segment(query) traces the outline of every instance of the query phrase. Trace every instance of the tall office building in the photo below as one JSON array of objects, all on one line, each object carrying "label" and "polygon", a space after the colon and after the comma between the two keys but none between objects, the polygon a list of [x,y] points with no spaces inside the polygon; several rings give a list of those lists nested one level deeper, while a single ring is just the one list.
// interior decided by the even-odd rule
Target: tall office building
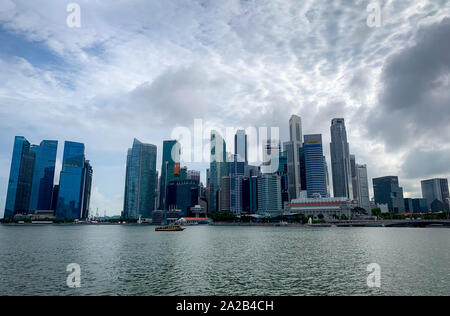
[{"label": "tall office building", "polygon": [[243,162],[248,163],[247,142],[247,136],[245,132],[245,130],[238,130],[235,135],[235,150],[234,154],[238,156],[238,160],[239,162]]},{"label": "tall office building", "polygon": [[263,149],[263,162],[261,166],[261,174],[273,174],[278,172],[279,168],[279,162],[281,150],[281,147],[278,141],[272,139],[268,139]]},{"label": "tall office building", "polygon": [[324,171],[323,151],[322,142],[322,135],[318,134],[313,135],[305,135],[303,149],[305,161],[305,167],[307,193],[308,199],[318,195],[319,193],[321,197],[326,197],[327,193],[326,180],[326,175]]},{"label": "tall office building", "polygon": [[327,193],[326,197],[331,197],[330,180],[328,166],[327,161],[325,156],[323,156],[324,166],[324,170],[326,177],[326,181]]},{"label": "tall office building", "polygon": [[243,211],[243,184],[245,168],[245,162],[240,160],[239,155],[234,155],[233,159],[235,160],[230,163],[230,171],[229,169],[230,177],[230,209],[236,216],[240,216]]},{"label": "tall office building", "polygon": [[192,170],[187,170],[187,180],[193,180],[200,184],[200,171]]},{"label": "tall office building", "polygon": [[88,212],[90,193],[92,178],[92,168],[87,160],[85,160],[85,147],[83,143],[70,142],[66,141],[64,147],[64,152],[62,170],[60,174],[60,180],[57,207],[56,210],[56,217],[60,218],[77,219],[82,219]]},{"label": "tall office building", "polygon": [[350,155],[350,168],[352,183],[353,195],[353,199],[357,201],[359,201],[358,190],[358,182],[356,158],[355,155]]},{"label": "tall office building", "polygon": [[422,193],[423,198],[427,200],[429,208],[433,201],[437,200],[441,202],[446,203],[446,199],[449,198],[449,191],[448,180],[444,178],[435,178],[437,179],[432,179],[421,181],[421,185]]},{"label": "tall office building", "polygon": [[267,174],[257,178],[257,186],[258,212],[276,212],[282,210],[281,191],[281,184],[280,177],[276,175],[269,175]]},{"label": "tall office building", "polygon": [[370,205],[370,199],[368,179],[367,171],[367,167],[366,165],[362,165],[356,164],[355,168],[356,172],[356,180],[355,182],[357,191],[358,201],[358,206],[364,209],[368,212],[372,211],[371,210]]},{"label": "tall office building", "polygon": [[161,171],[160,184],[160,210],[168,210],[168,204],[166,200],[166,196],[167,188],[168,184],[172,181],[181,181],[186,179],[183,171],[180,166],[181,152],[181,146],[179,142],[175,140],[163,141],[163,150]]},{"label": "tall office building", "polygon": [[342,118],[337,118],[332,120],[331,129],[331,145],[330,143],[333,183],[334,197],[344,197],[350,200],[353,200],[353,193],[351,171],[349,148],[349,144],[347,140],[347,136],[345,124],[345,120]]},{"label": "tall office building", "polygon": [[33,181],[30,200],[30,211],[41,210],[50,210],[52,202],[52,192],[54,184],[54,177],[58,143],[59,141],[45,140],[38,146],[32,146],[31,148],[35,153],[35,159],[33,177]]},{"label": "tall office building", "polygon": [[289,123],[290,137],[290,142],[285,143],[284,146],[285,146],[284,150],[287,151],[288,159],[288,173],[289,199],[294,199],[300,196],[302,189],[302,176],[301,171],[300,150],[303,144],[301,119],[299,116],[293,115],[290,119]]},{"label": "tall office building", "polygon": [[223,176],[221,180],[221,184],[219,192],[220,192],[220,210],[223,211],[231,211],[230,196],[230,194],[231,180],[229,176]]},{"label": "tall office building", "polygon": [[173,210],[177,209],[182,211],[184,216],[191,216],[190,212],[191,208],[198,204],[199,194],[199,183],[195,180],[182,180],[178,181],[171,181],[168,186],[168,194],[167,198],[168,202],[168,209]]},{"label": "tall office building", "polygon": [[150,144],[145,144],[134,138],[133,146],[128,151],[126,172],[125,193],[123,217],[128,219],[151,218],[155,209],[156,180],[157,178],[156,166],[157,154],[157,146]]},{"label": "tall office building", "polygon": [[226,157],[226,144],[224,140],[220,134],[216,131],[211,131],[211,144],[210,169],[210,174],[209,193],[210,197],[209,202],[209,214],[213,213],[220,209],[220,205],[217,200],[218,200],[218,193],[220,189],[222,179],[224,176],[228,176],[228,167]]},{"label": "tall office building", "polygon": [[387,177],[375,178],[373,179],[373,183],[375,202],[377,204],[387,204],[390,212],[393,213],[400,213],[404,212],[404,203],[403,188],[399,186],[398,176],[385,176]]},{"label": "tall office building", "polygon": [[19,136],[15,137],[12,157],[9,181],[6,200],[4,218],[13,218],[15,214],[25,214],[29,212],[30,201],[33,178],[33,174],[35,161],[35,152],[31,150],[31,145],[24,137]]}]

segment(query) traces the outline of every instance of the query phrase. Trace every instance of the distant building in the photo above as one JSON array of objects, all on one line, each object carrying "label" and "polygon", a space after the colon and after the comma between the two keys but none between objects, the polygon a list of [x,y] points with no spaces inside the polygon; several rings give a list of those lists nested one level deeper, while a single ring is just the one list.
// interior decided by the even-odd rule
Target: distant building
[{"label": "distant building", "polygon": [[280,177],[276,175],[263,175],[257,179],[257,194],[258,204],[257,208],[259,213],[278,211],[282,211],[281,190],[281,184]]},{"label": "distant building", "polygon": [[56,218],[81,219],[89,217],[89,205],[93,171],[89,162],[85,158],[85,148],[84,144],[80,143],[66,141],[64,147],[64,152],[62,168],[60,176],[58,199],[56,213]]},{"label": "distant building", "polygon": [[229,176],[224,176],[226,177],[222,177],[221,182],[220,191],[220,211],[231,211],[230,196],[230,189],[231,183],[230,185],[231,180]]},{"label": "distant building", "polygon": [[353,195],[353,200],[358,201],[359,201],[358,190],[358,176],[357,171],[356,156],[354,155],[350,155],[350,167],[352,183]]},{"label": "distant building", "polygon": [[323,197],[327,197],[327,189],[326,176],[324,167],[325,163],[323,159],[322,135],[317,134],[315,135],[305,135],[304,138],[303,152],[304,152],[306,175],[306,181],[307,193],[309,199],[318,194],[319,194]]},{"label": "distant building", "polygon": [[347,140],[347,135],[344,118],[337,118],[332,120],[331,129],[331,140],[330,149],[332,169],[333,187],[334,197],[344,197],[351,200],[354,200],[353,194],[351,170],[349,148],[349,144]]},{"label": "distant building", "polygon": [[368,180],[367,167],[366,165],[362,165],[356,164],[356,183],[355,181],[357,192],[357,197],[358,205],[359,207],[364,209],[368,212],[372,211],[371,210],[370,203],[370,197]]},{"label": "distant building", "polygon": [[284,143],[284,151],[286,151],[287,157],[288,175],[289,199],[294,199],[299,196],[302,189],[302,176],[301,171],[300,150],[303,145],[302,129],[302,125],[301,118],[295,115],[292,115],[289,122],[290,140],[289,142]]},{"label": "distant building", "polygon": [[428,206],[428,202],[427,199],[419,198],[414,198],[416,199],[412,199],[413,209],[414,213],[428,213],[430,210]]},{"label": "distant building", "polygon": [[192,170],[187,170],[187,180],[191,180],[196,181],[199,185],[200,183],[200,178],[201,174],[200,171]]},{"label": "distant building", "polygon": [[172,181],[169,183],[167,201],[169,210],[176,209],[183,211],[183,216],[191,216],[190,209],[197,205],[198,205],[199,193],[199,186],[197,180],[184,180],[180,181]]},{"label": "distant building", "polygon": [[314,198],[308,198],[296,199],[292,201],[289,205],[289,214],[293,215],[294,214],[303,215],[308,217],[311,216],[316,218],[323,214],[324,219],[329,219],[342,218],[343,214],[346,218],[351,219],[353,215],[352,212],[352,208],[355,206],[346,198],[326,198],[316,197]]},{"label": "distant building", "polygon": [[326,177],[327,194],[326,197],[331,197],[330,180],[328,166],[327,161],[325,156],[323,157],[324,165],[324,170]]},{"label": "distant building", "polygon": [[388,177],[374,178],[373,182],[375,201],[376,204],[388,204],[389,210],[392,213],[404,213],[404,204],[403,189],[399,185],[398,176],[386,176]]},{"label": "distant building", "polygon": [[160,209],[164,210],[168,210],[168,204],[166,199],[167,189],[168,184],[173,181],[185,180],[187,175],[184,175],[180,165],[181,153],[181,146],[179,142],[175,140],[169,140],[163,142],[163,150],[161,171],[160,184]]},{"label": "distant building", "polygon": [[[430,208],[432,203],[436,200],[441,201],[439,202],[445,203],[446,199],[449,198],[449,191],[448,180],[444,178],[433,179],[421,181],[422,194],[423,198],[427,199]],[[432,209],[433,213],[435,211]]]},{"label": "distant building", "polygon": [[234,154],[237,155],[237,158],[239,162],[243,162],[246,164],[248,163],[247,140],[247,136],[245,132],[245,130],[238,130],[235,135],[235,141],[234,146],[235,144],[235,149]]},{"label": "distant building", "polygon": [[209,200],[209,214],[213,213],[219,210],[221,205],[218,202],[222,179],[223,177],[228,176],[228,169],[227,160],[226,145],[225,141],[220,134],[216,131],[211,131],[211,152],[210,165]]},{"label": "distant building", "polygon": [[236,216],[240,216],[243,211],[243,184],[245,168],[245,161],[239,161],[238,154],[233,156],[234,161],[230,163],[230,209]]},{"label": "distant building", "polygon": [[183,212],[179,210],[174,210],[168,211],[162,210],[158,210],[153,212],[152,217],[152,224],[157,225],[166,225],[177,221],[181,218],[183,217]]}]

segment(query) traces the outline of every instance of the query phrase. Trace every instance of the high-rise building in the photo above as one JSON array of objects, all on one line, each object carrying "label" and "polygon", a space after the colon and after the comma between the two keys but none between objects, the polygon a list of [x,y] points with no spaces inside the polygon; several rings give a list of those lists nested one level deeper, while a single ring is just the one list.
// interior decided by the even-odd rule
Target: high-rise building
[{"label": "high-rise building", "polygon": [[437,179],[432,179],[421,181],[422,196],[427,200],[429,207],[430,207],[433,201],[437,200],[441,202],[446,203],[446,199],[449,198],[449,191],[448,180],[444,178],[435,178]]},{"label": "high-rise building", "polygon": [[288,157],[288,163],[289,193],[289,197],[291,200],[297,198],[302,190],[302,180],[300,155],[300,151],[303,143],[301,117],[294,115],[290,119],[289,123],[290,129],[290,142],[284,144],[285,147],[284,150],[287,151]]},{"label": "high-rise building", "polygon": [[145,144],[134,138],[133,146],[128,151],[126,172],[125,193],[123,217],[128,219],[151,218],[155,209],[156,180],[157,176],[156,170],[157,146],[150,144]]},{"label": "high-rise building", "polygon": [[377,204],[387,204],[390,212],[393,213],[400,213],[404,212],[404,204],[403,189],[399,185],[398,176],[385,176],[387,177],[375,178],[373,179],[373,183],[375,202]]},{"label": "high-rise building", "polygon": [[358,190],[358,180],[357,169],[356,156],[354,155],[350,155],[350,169],[352,182],[353,196],[353,200],[358,201],[359,201]]},{"label": "high-rise building", "polygon": [[92,180],[92,168],[87,160],[85,160],[85,147],[83,143],[70,142],[66,141],[64,147],[64,152],[62,170],[60,174],[60,179],[59,190],[56,214],[57,218],[81,219],[89,213],[88,209],[89,205],[90,192]]},{"label": "high-rise building", "polygon": [[59,141],[43,140],[39,146],[32,146],[31,148],[35,153],[35,158],[32,189],[30,200],[30,211],[41,210],[50,210],[52,197],[52,192],[54,184],[54,177],[58,142]]},{"label": "high-rise building", "polygon": [[306,179],[307,195],[309,199],[318,194],[322,197],[326,197],[327,195],[326,176],[324,168],[322,140],[322,135],[318,134],[313,135],[304,135],[304,141],[303,150],[305,159]]},{"label": "high-rise building", "polygon": [[281,191],[281,184],[280,177],[276,175],[271,175],[267,174],[257,178],[257,186],[258,212],[264,213],[265,212],[274,212],[282,210]]},{"label": "high-rise building", "polygon": [[30,200],[32,187],[35,158],[35,152],[31,150],[31,145],[23,136],[17,136],[15,139],[13,150],[10,173],[4,216],[6,218],[13,218],[15,214],[25,214],[29,212]]},{"label": "high-rise building", "polygon": [[279,159],[281,151],[281,147],[278,141],[272,139],[268,139],[270,140],[267,140],[265,145],[263,149],[263,162],[261,166],[261,173],[264,174],[273,174],[278,172],[279,168]]},{"label": "high-rise building", "polygon": [[330,182],[329,172],[328,167],[327,161],[325,156],[323,157],[324,163],[324,167],[326,178],[327,193],[326,197],[331,197]]},{"label": "high-rise building", "polygon": [[243,162],[248,163],[247,142],[247,136],[245,132],[245,130],[238,130],[235,135],[235,150],[234,154],[238,156],[238,160],[239,162]]},{"label": "high-rise building", "polygon": [[249,195],[250,213],[255,215],[258,211],[258,181],[259,177],[257,176],[251,176],[249,179]]},{"label": "high-rise building", "polygon": [[220,191],[219,189],[220,195],[220,211],[231,211],[230,196],[230,177],[228,176],[224,176],[226,177],[222,177],[221,182]]},{"label": "high-rise building", "polygon": [[217,200],[218,200],[218,193],[220,189],[222,179],[224,176],[228,176],[228,169],[226,157],[226,144],[224,140],[220,134],[216,131],[211,131],[211,147],[210,170],[210,181],[209,186],[210,190],[209,209],[209,214],[213,213],[220,209],[220,205]]},{"label": "high-rise building", "polygon": [[200,184],[200,171],[192,170],[187,170],[187,180],[193,180]]},{"label": "high-rise building", "polygon": [[347,136],[345,124],[345,120],[342,118],[337,118],[332,120],[331,129],[331,142],[330,147],[332,170],[333,185],[334,197],[345,197],[353,201],[353,193],[351,172],[349,148],[349,144],[347,140]]},{"label": "high-rise building", "polygon": [[161,171],[160,184],[160,210],[168,210],[168,204],[166,200],[166,196],[167,188],[168,184],[172,181],[178,181],[187,179],[183,175],[183,171],[180,166],[181,152],[181,146],[179,142],[175,140],[163,141],[163,150]]},{"label": "high-rise building", "polygon": [[240,160],[237,154],[233,156],[234,160],[230,164],[230,171],[229,169],[230,177],[230,209],[236,216],[240,216],[243,211],[243,184],[245,168],[245,162]]},{"label": "high-rise building", "polygon": [[192,207],[198,205],[199,193],[199,183],[195,180],[183,180],[179,181],[171,181],[168,186],[168,198],[167,196],[168,204],[168,209],[173,210],[177,209],[182,211],[184,216],[190,216],[189,212]]},{"label": "high-rise building", "polygon": [[371,210],[370,205],[370,197],[368,180],[367,167],[366,165],[362,165],[356,164],[356,181],[355,181],[357,192],[358,202],[358,206],[364,209],[368,212],[372,211]]}]

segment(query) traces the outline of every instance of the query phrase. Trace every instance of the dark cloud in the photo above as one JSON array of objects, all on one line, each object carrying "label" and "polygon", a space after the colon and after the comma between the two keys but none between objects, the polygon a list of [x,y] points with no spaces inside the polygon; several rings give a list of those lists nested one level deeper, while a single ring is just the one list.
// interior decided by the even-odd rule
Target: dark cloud
[{"label": "dark cloud", "polygon": [[404,162],[402,166],[402,173],[404,177],[409,178],[424,178],[441,177],[445,177],[445,175],[450,174],[450,149],[429,151],[425,151],[417,148],[411,151],[405,158]]},{"label": "dark cloud", "polygon": [[381,79],[383,89],[380,95],[378,107],[373,110],[369,123],[370,132],[384,140],[388,149],[395,150],[412,146],[411,142],[424,141],[431,138],[435,141],[439,140],[443,142],[450,140],[449,123],[450,117],[450,18],[445,18],[441,22],[419,30],[416,37],[416,44],[400,51],[385,62]]}]

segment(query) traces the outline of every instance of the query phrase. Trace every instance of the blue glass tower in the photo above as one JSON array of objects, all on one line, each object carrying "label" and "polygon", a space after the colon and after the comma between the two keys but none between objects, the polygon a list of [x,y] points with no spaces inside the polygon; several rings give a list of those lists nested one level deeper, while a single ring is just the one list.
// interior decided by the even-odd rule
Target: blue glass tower
[{"label": "blue glass tower", "polygon": [[304,142],[303,151],[305,160],[306,178],[306,183],[308,199],[319,194],[323,197],[327,197],[327,187],[326,176],[324,166],[324,160],[322,142],[322,137],[319,133],[315,135],[304,135]]},{"label": "blue glass tower", "polygon": [[129,219],[138,219],[140,216],[144,218],[152,218],[155,207],[156,182],[155,180],[157,176],[156,171],[157,147],[151,144],[145,144],[135,139],[132,148],[128,150],[126,174],[124,209],[122,216]]},{"label": "blue glass tower", "polygon": [[88,161],[85,160],[85,147],[83,143],[69,142],[65,141],[62,170],[60,175],[60,179],[58,199],[56,211],[56,217],[60,218],[77,219],[81,219],[88,214],[88,208],[90,192],[90,183],[92,180],[92,169]]},{"label": "blue glass tower", "polygon": [[181,150],[181,146],[179,142],[175,140],[163,141],[163,150],[161,171],[160,186],[160,209],[164,210],[168,209],[167,193],[167,189],[168,185],[171,181],[179,181],[186,180],[186,176],[185,170],[181,170],[180,165]]},{"label": "blue glass tower", "polygon": [[35,160],[32,187],[30,201],[30,211],[41,210],[50,210],[52,202],[52,193],[54,182],[54,178],[56,158],[57,153],[58,141],[45,140],[41,142],[40,146],[32,146],[31,150],[35,152]]},{"label": "blue glass tower", "polygon": [[31,145],[23,136],[17,136],[14,143],[12,159],[7,194],[4,217],[7,218],[13,218],[15,214],[21,214],[28,213],[29,209],[30,200],[35,159],[35,152],[31,150]]}]

